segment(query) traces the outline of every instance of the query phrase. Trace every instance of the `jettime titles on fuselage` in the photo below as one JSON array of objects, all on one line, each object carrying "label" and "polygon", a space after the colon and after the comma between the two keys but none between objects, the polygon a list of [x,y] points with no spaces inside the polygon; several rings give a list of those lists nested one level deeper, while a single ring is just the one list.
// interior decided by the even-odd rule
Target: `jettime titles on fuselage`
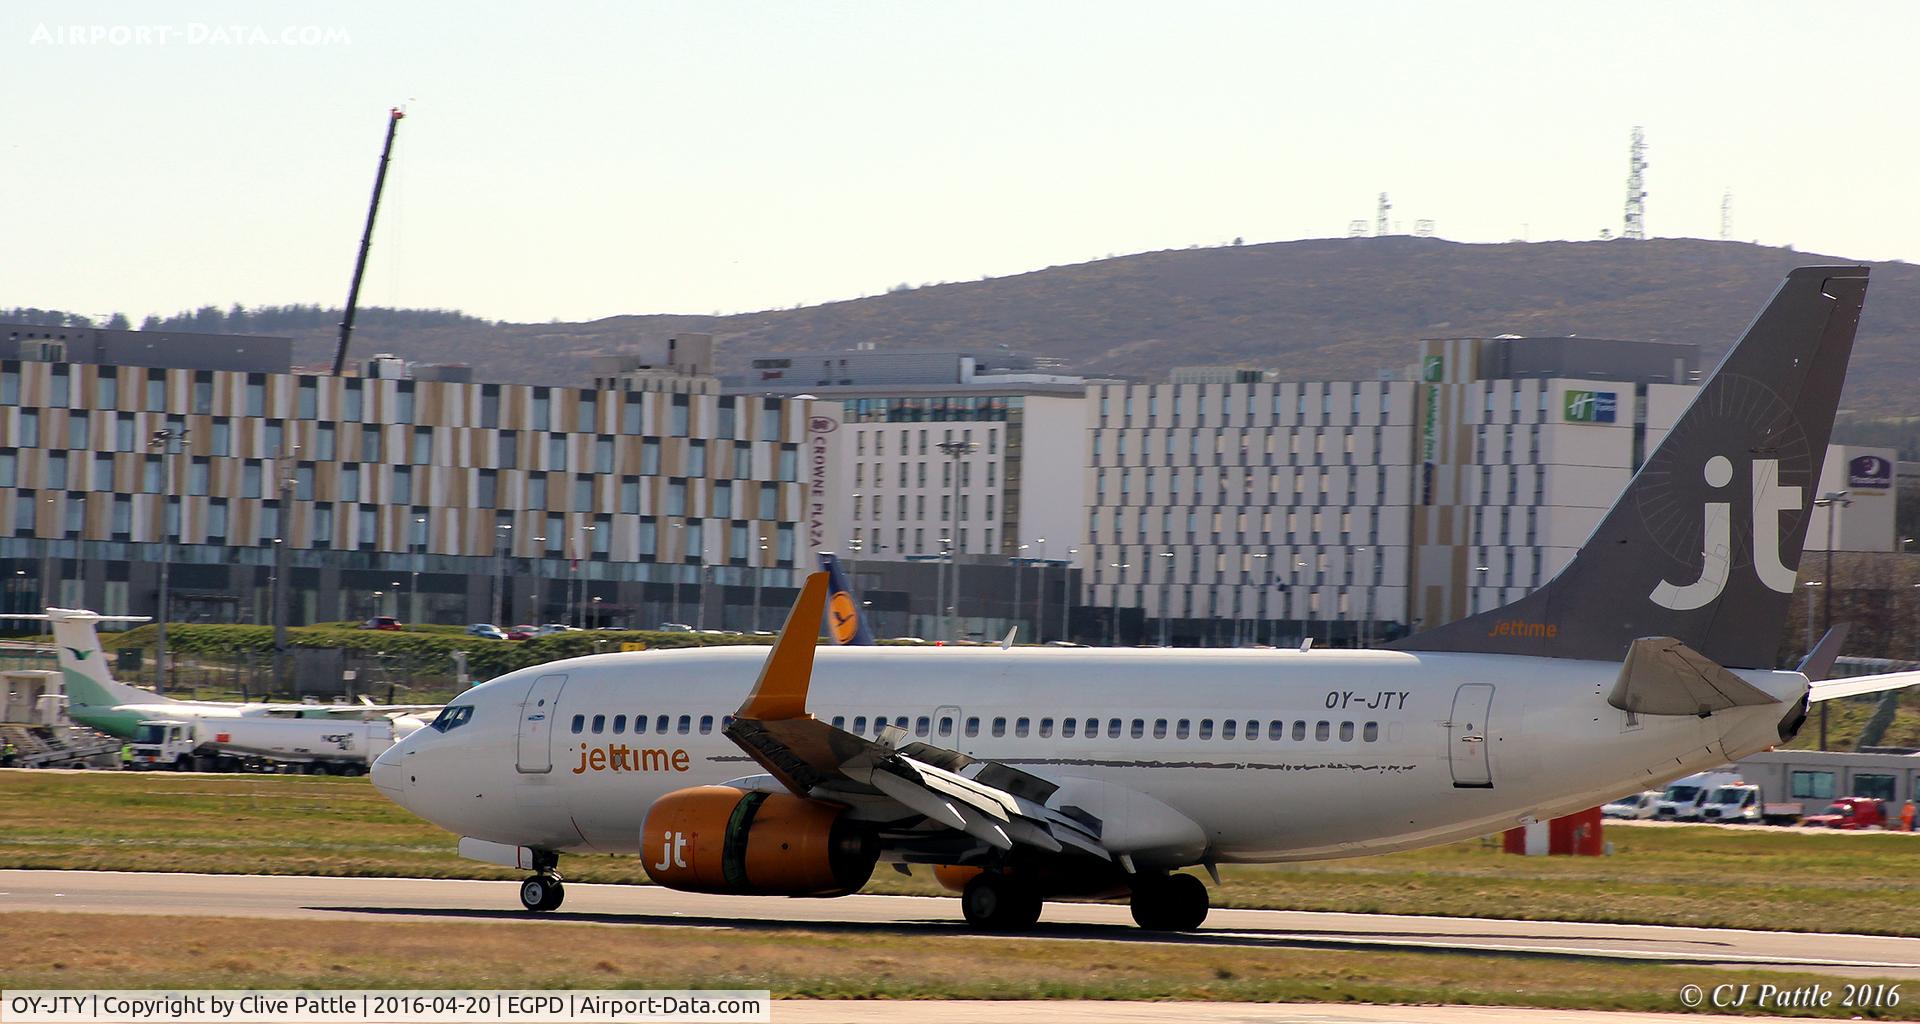
[{"label": "jettime titles on fuselage", "polygon": [[686,772],[690,770],[690,757],[684,749],[641,748],[615,744],[594,747],[582,742],[578,751],[579,764],[571,770],[574,775],[589,772]]}]

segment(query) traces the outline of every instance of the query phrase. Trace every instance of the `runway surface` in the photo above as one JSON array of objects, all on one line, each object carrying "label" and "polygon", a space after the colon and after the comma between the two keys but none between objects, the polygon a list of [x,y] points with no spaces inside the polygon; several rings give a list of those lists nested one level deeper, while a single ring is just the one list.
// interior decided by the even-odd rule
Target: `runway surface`
[{"label": "runway surface", "polygon": [[[964,934],[956,900],[927,897],[859,895],[830,900],[694,895],[654,887],[568,884],[564,909],[538,917],[519,910],[516,882],[493,881],[0,870],[0,912],[45,911],[314,919],[501,921],[742,929],[792,928],[888,930],[925,935]],[[1837,976],[1920,977],[1920,938],[1460,918],[1216,909],[1201,932],[1177,936],[1134,928],[1125,906],[1050,902],[1031,939],[1196,944],[1216,947],[1422,951],[1473,950],[1539,956],[1800,971]]]}]

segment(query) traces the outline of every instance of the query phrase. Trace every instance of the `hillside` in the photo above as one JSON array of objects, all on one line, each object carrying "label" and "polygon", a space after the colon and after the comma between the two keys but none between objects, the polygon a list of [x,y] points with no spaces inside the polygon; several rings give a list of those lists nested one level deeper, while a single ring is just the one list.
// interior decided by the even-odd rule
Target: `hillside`
[{"label": "hillside", "polygon": [[[632,315],[578,324],[371,327],[356,335],[356,355],[389,350],[418,360],[471,362],[482,379],[556,383],[584,381],[591,355],[614,352],[648,331],[707,330],[719,337],[723,368],[762,352],[835,350],[869,341],[879,348],[1010,348],[1058,358],[1079,372],[1162,379],[1172,365],[1239,362],[1282,369],[1288,377],[1368,377],[1407,365],[1418,337],[1568,334],[1700,343],[1711,359],[1737,335],[1792,266],[1848,260],[1747,244],[1680,239],[1475,245],[1408,237],[1303,241],[1145,253],[989,280],[931,286],[812,307],[726,316]],[[1847,395],[1848,407],[1871,414],[1920,413],[1920,266],[1876,264]],[[332,354],[328,330],[301,334],[300,359],[317,362]]]}]

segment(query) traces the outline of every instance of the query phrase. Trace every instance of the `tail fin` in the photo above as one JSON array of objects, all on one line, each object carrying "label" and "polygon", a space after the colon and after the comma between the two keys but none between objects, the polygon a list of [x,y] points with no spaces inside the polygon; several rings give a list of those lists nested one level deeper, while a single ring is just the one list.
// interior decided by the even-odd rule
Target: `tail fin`
[{"label": "tail fin", "polygon": [[829,596],[826,615],[829,635],[840,645],[872,646],[876,642],[860,611],[860,606],[835,555],[822,552],[819,556],[822,570],[829,574]]},{"label": "tail fin", "polygon": [[1543,587],[1515,602],[1393,643],[1404,650],[1474,652],[1618,661],[1638,637],[1673,637],[1715,663],[1736,668],[1773,668],[1867,283],[1866,267],[1797,268],[1726,356],[1572,561]]},{"label": "tail fin", "polygon": [[64,681],[70,708],[110,708],[118,705],[176,703],[171,698],[114,681],[94,627],[99,622],[122,622],[143,623],[151,620],[142,616],[102,616],[86,610],[50,608],[42,615],[7,616],[9,619],[50,622],[57,650],[57,663]]}]

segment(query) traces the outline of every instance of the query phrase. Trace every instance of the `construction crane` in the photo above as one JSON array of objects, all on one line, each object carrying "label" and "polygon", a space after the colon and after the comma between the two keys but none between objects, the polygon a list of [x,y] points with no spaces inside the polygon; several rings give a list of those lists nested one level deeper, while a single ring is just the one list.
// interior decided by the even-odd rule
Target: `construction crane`
[{"label": "construction crane", "polygon": [[340,329],[339,340],[333,365],[333,375],[340,376],[344,371],[350,337],[357,308],[358,296],[369,252],[372,235],[398,125],[405,115],[401,108],[395,107],[389,111],[389,121],[354,271]]}]

